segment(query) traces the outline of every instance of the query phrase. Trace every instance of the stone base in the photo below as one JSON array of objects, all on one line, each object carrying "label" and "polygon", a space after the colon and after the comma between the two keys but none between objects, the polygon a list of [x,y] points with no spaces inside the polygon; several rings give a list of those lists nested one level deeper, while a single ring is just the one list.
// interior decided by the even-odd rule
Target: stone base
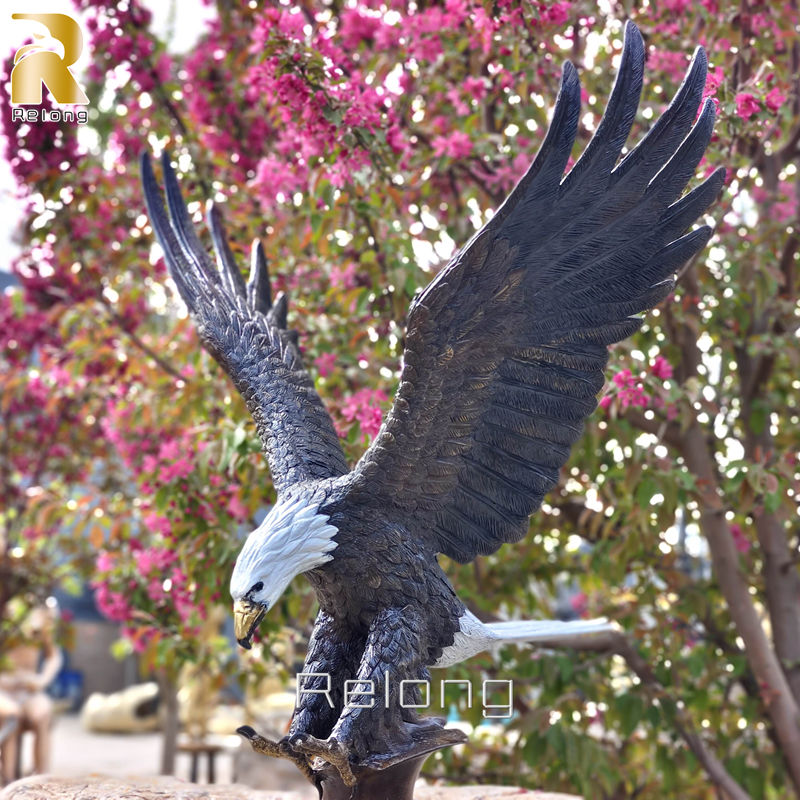
[{"label": "stone base", "polygon": [[312,794],[285,792],[256,791],[240,785],[217,785],[193,784],[172,777],[118,778],[93,775],[77,778],[59,778],[45,775],[29,777],[8,785],[0,794],[0,800],[308,800],[316,795],[316,791],[311,787]]},{"label": "stone base", "polygon": [[[0,792],[0,800],[312,800],[317,794],[309,785],[310,793],[261,791],[238,785],[219,785],[191,784],[171,777],[122,779],[91,775],[84,778],[63,779],[50,776],[34,776],[11,784]],[[529,797],[533,800],[581,800],[575,796],[495,786],[472,786],[452,787],[423,785],[421,781],[415,793],[415,800],[493,800],[501,798]]]}]

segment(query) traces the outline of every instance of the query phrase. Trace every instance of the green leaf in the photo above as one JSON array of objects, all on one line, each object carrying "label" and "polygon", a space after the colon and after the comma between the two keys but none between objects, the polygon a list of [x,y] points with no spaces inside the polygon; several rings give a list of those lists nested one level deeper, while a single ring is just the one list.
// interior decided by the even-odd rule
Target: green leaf
[{"label": "green leaf", "polygon": [[247,440],[247,432],[243,426],[238,426],[233,430],[232,441],[232,445],[234,449],[239,449],[242,444]]},{"label": "green leaf", "polygon": [[769,416],[769,409],[766,404],[756,399],[753,403],[751,412],[748,421],[748,425],[751,431],[756,435],[760,435],[765,430]]},{"label": "green leaf", "polygon": [[776,490],[776,492],[764,495],[764,508],[769,513],[775,513],[780,507],[783,497],[782,492]]},{"label": "green leaf", "polygon": [[566,739],[563,727],[559,724],[553,724],[548,730],[545,735],[547,741],[557,756],[563,760],[566,756]]},{"label": "green leaf", "polygon": [[617,712],[620,718],[621,724],[621,732],[624,737],[629,737],[643,718],[645,709],[644,702],[638,694],[628,693],[618,697],[615,703]]},{"label": "green leaf", "polygon": [[652,477],[646,475],[638,484],[635,491],[636,503],[642,507],[648,507],[653,496],[660,492],[659,482]]}]

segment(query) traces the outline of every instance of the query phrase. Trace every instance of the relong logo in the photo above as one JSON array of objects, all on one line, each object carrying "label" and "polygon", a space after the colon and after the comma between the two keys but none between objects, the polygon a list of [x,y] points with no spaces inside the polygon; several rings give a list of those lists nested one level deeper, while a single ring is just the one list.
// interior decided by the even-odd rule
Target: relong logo
[{"label": "relong logo", "polygon": [[48,37],[41,34],[34,34],[35,42],[22,47],[16,52],[11,78],[11,102],[16,105],[39,105],[42,101],[42,83],[46,86],[57,104],[89,104],[88,98],[69,69],[81,55],[83,44],[82,32],[77,22],[67,15],[56,13],[14,13],[11,19],[35,21],[46,28],[52,44],[60,44],[63,49],[63,56],[46,46]]}]

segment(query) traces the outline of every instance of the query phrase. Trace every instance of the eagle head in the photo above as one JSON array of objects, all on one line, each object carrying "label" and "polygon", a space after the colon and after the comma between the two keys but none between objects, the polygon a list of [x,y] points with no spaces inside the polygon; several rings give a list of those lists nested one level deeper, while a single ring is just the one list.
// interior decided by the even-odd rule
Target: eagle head
[{"label": "eagle head", "polygon": [[293,499],[279,499],[261,524],[250,533],[237,559],[232,575],[230,587],[233,602],[235,636],[239,644],[246,649],[250,649],[253,634],[266,613],[276,602],[296,575],[322,565],[333,558],[332,552],[338,544],[332,539],[338,531],[336,527],[329,524],[329,516],[320,513],[319,506],[308,503],[306,498],[297,497]]}]

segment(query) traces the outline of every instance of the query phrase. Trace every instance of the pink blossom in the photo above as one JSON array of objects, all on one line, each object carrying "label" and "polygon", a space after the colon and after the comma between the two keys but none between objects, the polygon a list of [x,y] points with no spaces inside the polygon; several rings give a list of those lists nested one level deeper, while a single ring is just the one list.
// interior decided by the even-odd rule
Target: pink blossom
[{"label": "pink blossom", "polygon": [[457,115],[466,116],[469,112],[469,107],[461,98],[461,92],[459,87],[453,86],[447,91],[446,96],[452,105]]},{"label": "pink blossom", "polygon": [[138,569],[142,574],[146,574],[150,572],[154,565],[154,560],[151,551],[147,550],[136,552],[136,564]]},{"label": "pink blossom", "polygon": [[713,69],[709,70],[707,74],[705,87],[702,96],[704,102],[707,98],[711,97],[718,108],[717,91],[724,80],[724,73],[722,67],[717,66]]},{"label": "pink blossom", "polygon": [[673,373],[672,365],[662,356],[659,354],[653,362],[650,372],[653,376],[662,380],[666,380],[672,377]]},{"label": "pink blossom", "polygon": [[146,455],[142,461],[142,472],[153,473],[158,469],[159,463],[158,459],[152,455]]},{"label": "pink blossom", "polygon": [[305,38],[304,33],[305,19],[299,8],[295,7],[290,10],[281,13],[278,22],[277,29],[286,36],[302,42]]},{"label": "pink blossom", "polygon": [[191,616],[196,610],[195,605],[187,593],[177,593],[173,599],[173,603],[178,614],[182,622],[185,623],[189,620]]},{"label": "pink blossom", "polygon": [[637,385],[620,392],[619,397],[622,408],[624,409],[628,406],[639,406],[646,409],[651,397],[645,393],[641,385]]},{"label": "pink blossom", "polygon": [[184,457],[179,459],[173,463],[162,467],[157,478],[163,483],[168,483],[180,478],[184,478],[191,474],[195,467],[190,460]]},{"label": "pink blossom", "polygon": [[146,586],[146,591],[149,598],[151,601],[158,603],[163,601],[165,596],[164,585],[164,579],[160,574],[149,579]]},{"label": "pink blossom", "polygon": [[172,571],[171,578],[173,585],[178,586],[182,585],[186,583],[187,577],[185,573],[179,568],[175,567]]},{"label": "pink blossom", "polygon": [[773,221],[781,223],[786,222],[795,218],[797,214],[797,200],[796,196],[790,196],[783,200],[773,203],[770,209],[770,216]]},{"label": "pink blossom", "polygon": [[139,550],[135,555],[136,564],[138,569],[141,574],[145,575],[155,570],[162,572],[176,560],[177,556],[173,551],[163,548],[155,547]]},{"label": "pink blossom", "polygon": [[143,524],[152,531],[156,531],[165,536],[170,534],[172,527],[171,521],[165,516],[153,512],[144,516],[143,520]]},{"label": "pink blossom", "polygon": [[387,143],[395,153],[402,153],[407,149],[408,145],[405,135],[401,127],[397,125],[391,125],[386,133],[386,139]]},{"label": "pink blossom", "polygon": [[486,82],[484,78],[479,77],[467,76],[461,83],[461,87],[465,93],[475,100],[478,101],[482,100],[487,91]]},{"label": "pink blossom", "polygon": [[786,222],[796,216],[798,200],[791,182],[781,181],[776,192],[768,192],[762,187],[752,187],[752,194],[757,203],[766,205],[768,209],[765,216],[774,222]]},{"label": "pink blossom", "polygon": [[581,616],[585,616],[587,612],[588,601],[588,597],[585,592],[581,591],[570,598],[570,604],[575,613]]},{"label": "pink blossom", "polygon": [[106,583],[101,583],[96,587],[95,594],[95,599],[100,612],[113,621],[123,621],[129,619],[131,612],[131,608],[126,598],[120,592],[111,592]]},{"label": "pink blossom", "polygon": [[278,193],[282,193],[288,196],[299,188],[301,182],[298,176],[292,160],[274,155],[270,155],[261,159],[258,163],[255,176],[251,184],[262,199],[272,202]]},{"label": "pink blossom", "polygon": [[669,11],[671,15],[677,15],[682,14],[693,5],[692,0],[667,0],[663,6]]},{"label": "pink blossom", "polygon": [[632,375],[630,369],[623,369],[617,373],[612,377],[612,381],[620,388],[630,385],[632,381]]},{"label": "pink blossom", "polygon": [[742,119],[747,120],[760,111],[760,106],[759,101],[750,93],[742,92],[737,94],[735,98],[737,113]]},{"label": "pink blossom", "polygon": [[159,449],[158,456],[161,460],[168,461],[173,461],[179,457],[181,451],[179,443],[177,439],[171,439],[161,445]]},{"label": "pink blossom", "polygon": [[774,113],[777,113],[785,101],[787,96],[777,87],[773,87],[767,94],[765,97],[765,104],[768,109]]},{"label": "pink blossom", "polygon": [[762,36],[768,33],[774,34],[779,33],[779,29],[772,18],[772,14],[754,13],[750,19],[750,26],[752,31],[758,36]]},{"label": "pink blossom", "polygon": [[151,628],[135,628],[127,626],[122,628],[122,635],[130,641],[136,654],[144,652],[148,644],[153,638],[155,631]]},{"label": "pink blossom", "polygon": [[625,409],[629,406],[634,406],[647,407],[651,397],[645,393],[640,381],[634,377],[629,369],[623,369],[612,377],[612,382],[618,387],[616,393],[621,409]]},{"label": "pink blossom", "polygon": [[382,410],[378,404],[387,402],[388,398],[385,393],[379,390],[362,389],[347,398],[342,408],[342,416],[348,421],[357,420],[365,437],[373,437],[378,433],[382,420]]},{"label": "pink blossom", "polygon": [[249,510],[245,504],[242,501],[238,493],[238,486],[237,489],[237,493],[233,494],[228,502],[226,509],[231,516],[240,521],[246,519],[249,514]]},{"label": "pink blossom", "polygon": [[135,653],[139,654],[143,653],[146,649],[148,641],[148,638],[142,635],[132,637],[126,637],[130,639]]},{"label": "pink blossom", "polygon": [[[648,66],[653,69],[667,74],[675,80],[679,80],[686,68],[686,56],[682,51],[670,49],[655,49],[651,54],[648,61]],[[678,36],[677,23],[674,27],[674,31],[670,36]]]},{"label": "pink blossom", "polygon": [[110,553],[101,550],[96,559],[96,570],[100,572],[108,572],[114,567],[114,560]]},{"label": "pink blossom", "polygon": [[374,437],[378,432],[382,423],[383,413],[381,409],[377,407],[365,409],[359,417],[360,426],[362,430],[367,437]]},{"label": "pink blossom", "polygon": [[328,377],[333,371],[334,366],[336,362],[336,355],[333,353],[324,353],[315,359],[314,358],[314,363],[317,368],[318,372],[321,377]]},{"label": "pink blossom", "polygon": [[364,43],[368,42],[374,38],[377,29],[382,25],[381,18],[377,16],[369,16],[363,13],[360,9],[344,8],[340,16],[340,34],[342,45],[349,50],[354,50]]},{"label": "pink blossom", "polygon": [[569,18],[572,2],[554,2],[543,10],[543,16],[548,22],[554,25],[563,25]]},{"label": "pink blossom", "polygon": [[344,267],[332,266],[330,272],[330,281],[332,285],[347,289],[355,288],[356,282],[356,277],[357,267],[356,263],[351,261],[347,263]]},{"label": "pink blossom", "polygon": [[734,523],[730,525],[730,531],[737,551],[743,554],[748,552],[751,548],[751,544],[749,540],[743,532],[740,525]]},{"label": "pink blossom", "polygon": [[434,156],[448,156],[455,159],[467,157],[472,152],[472,143],[468,134],[462,131],[455,131],[446,136],[438,136],[433,139],[432,143]]}]

